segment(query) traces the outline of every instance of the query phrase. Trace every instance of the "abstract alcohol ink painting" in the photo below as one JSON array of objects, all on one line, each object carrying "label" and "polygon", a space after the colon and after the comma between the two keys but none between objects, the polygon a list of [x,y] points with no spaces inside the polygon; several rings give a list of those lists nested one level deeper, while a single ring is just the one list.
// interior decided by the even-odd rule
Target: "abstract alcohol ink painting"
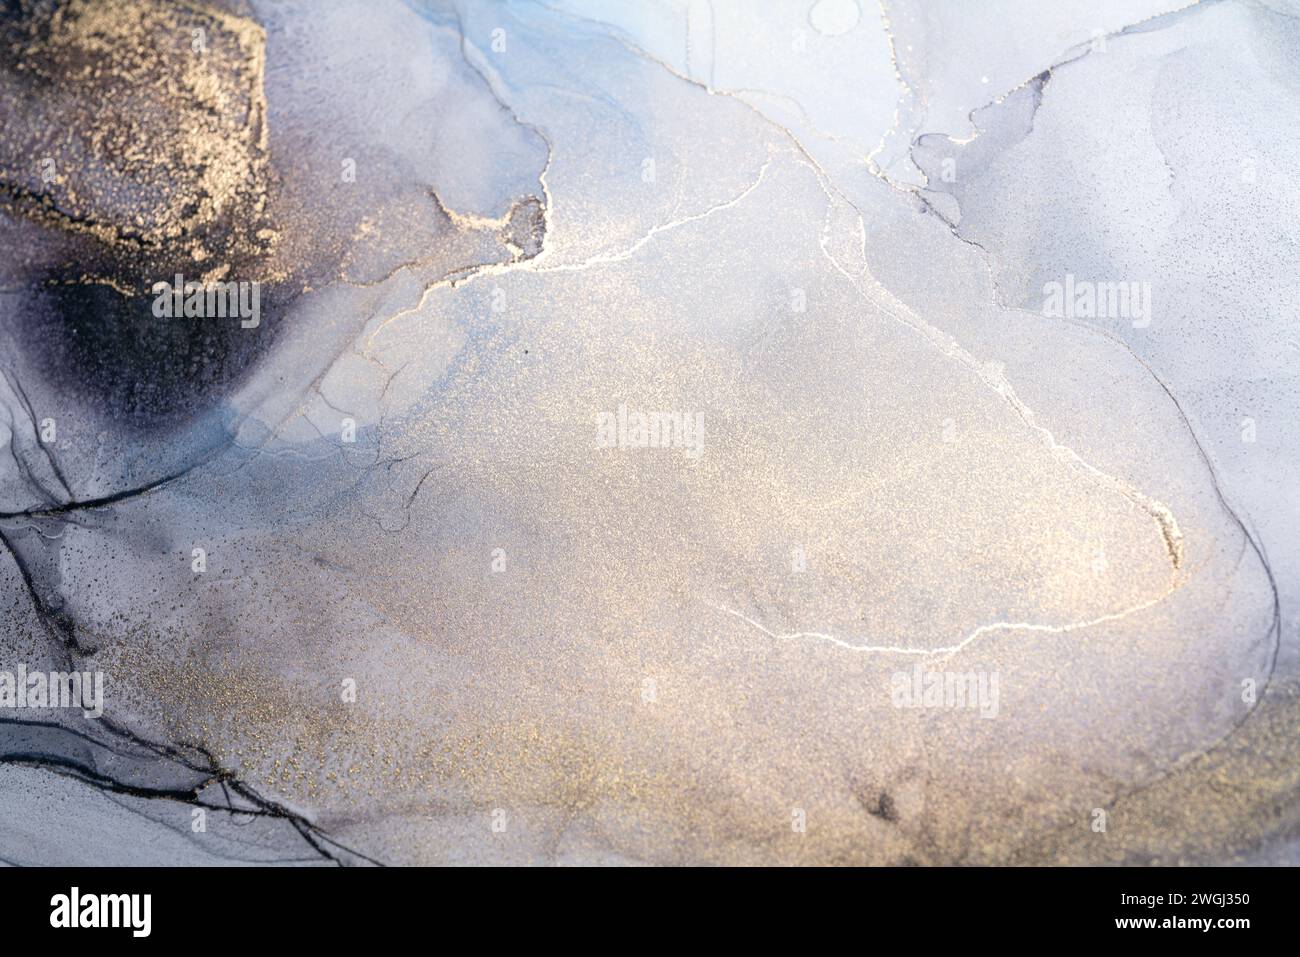
[{"label": "abstract alcohol ink painting", "polygon": [[0,856],[15,865],[784,865],[1293,864],[1299,859],[1300,401],[1300,7],[1291,0],[999,0],[983,3],[884,0],[476,2],[472,0],[8,0],[0,14]]}]

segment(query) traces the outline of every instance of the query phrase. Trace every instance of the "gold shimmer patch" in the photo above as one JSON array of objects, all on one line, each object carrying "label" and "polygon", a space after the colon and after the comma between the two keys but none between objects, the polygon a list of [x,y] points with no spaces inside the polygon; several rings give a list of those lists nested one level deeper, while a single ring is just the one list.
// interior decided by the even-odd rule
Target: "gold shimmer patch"
[{"label": "gold shimmer patch", "polygon": [[213,228],[219,222],[247,222],[265,210],[268,159],[264,78],[265,35],[253,21],[200,5],[143,0],[74,0],[60,5],[24,2],[17,16],[0,23],[0,38],[10,63],[0,81],[0,195],[8,208],[64,229],[91,234],[111,245],[151,248],[179,240],[197,262],[225,254]]}]

